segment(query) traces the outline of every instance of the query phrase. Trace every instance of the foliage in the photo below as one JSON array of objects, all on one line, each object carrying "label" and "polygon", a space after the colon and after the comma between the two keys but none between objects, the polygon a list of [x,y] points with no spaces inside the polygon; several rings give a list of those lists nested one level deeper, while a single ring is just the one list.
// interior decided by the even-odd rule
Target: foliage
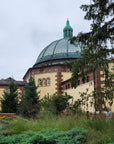
[{"label": "foliage", "polygon": [[[103,108],[106,109],[107,107],[111,107],[113,103],[114,97],[114,74],[110,72],[107,73],[109,74],[105,74],[105,77],[108,77],[104,79],[106,80],[104,81],[105,85],[104,85],[102,94],[104,97],[102,104],[103,102]],[[107,102],[108,103],[105,103],[105,99]],[[113,70],[114,72],[114,67]]]},{"label": "foliage", "polygon": [[[98,103],[103,104],[104,100],[104,99],[112,105],[113,101],[113,95],[112,90],[114,89],[110,89],[110,83],[112,83],[112,79],[109,79],[109,63],[114,61],[111,59],[109,59],[110,55],[114,55],[113,40],[113,24],[114,20],[113,15],[114,11],[113,10],[114,3],[110,0],[91,0],[91,3],[87,5],[83,5],[82,4],[81,9],[86,12],[85,19],[87,20],[91,20],[92,22],[91,27],[91,31],[86,33],[80,33],[75,37],[71,38],[71,43],[75,44],[75,40],[76,41],[82,44],[81,58],[78,59],[71,64],[67,64],[70,68],[72,70],[72,74],[71,83],[72,87],[77,87],[78,83],[78,77],[80,76],[82,77],[82,81],[85,82],[86,80],[86,76],[88,72],[93,72],[94,88],[94,96],[93,94],[95,105],[95,110]],[[95,83],[96,75],[96,70],[100,70],[102,69],[105,76],[105,80],[104,84],[105,84],[104,92],[102,95],[99,92],[100,88],[100,86],[96,87]],[[101,95],[95,95],[99,93],[100,94]],[[101,107],[96,108],[101,109],[102,105]],[[111,45],[110,49],[109,45]],[[108,83],[106,83],[107,80]],[[114,80],[114,75],[113,78]]]},{"label": "foliage", "polygon": [[58,114],[64,110],[67,109],[65,108],[69,106],[69,101],[72,97],[73,96],[67,95],[67,93],[64,94],[66,95],[59,95],[53,94],[55,95],[49,96],[49,95],[44,97],[41,101],[41,105],[43,106],[44,110],[53,112],[54,113]]},{"label": "foliage", "polygon": [[7,117],[5,116],[1,116],[0,119],[5,119]]},{"label": "foliage", "polygon": [[4,91],[3,98],[1,100],[1,104],[2,112],[5,113],[16,113],[17,112],[18,98],[18,91],[17,93],[18,86],[13,82],[15,81],[11,81],[9,85],[9,92]]},{"label": "foliage", "polygon": [[48,95],[46,96],[41,99],[41,103],[42,111],[50,112],[55,113],[56,113],[56,108],[53,101],[52,96]]},{"label": "foliage", "polygon": [[10,122],[6,120],[2,119],[0,119],[0,122],[5,124],[9,124]]},{"label": "foliage", "polygon": [[[66,131],[66,132],[74,128],[76,128],[76,129],[80,127],[81,129],[85,129],[87,132],[87,144],[108,144],[109,142],[113,142],[114,138],[113,132],[114,126],[114,115],[110,121],[106,121],[105,116],[95,119],[94,120],[91,116],[88,120],[85,114],[83,113],[80,115],[75,114],[73,115],[56,115],[49,113],[40,113],[39,112],[38,117],[36,120],[32,119],[26,119],[18,116],[10,123],[6,125],[7,124],[2,124],[2,127],[1,132],[4,132],[4,135],[10,137],[10,139],[13,139],[13,135],[14,137],[18,134],[19,138],[21,133],[22,135],[26,132],[34,131],[34,135],[39,131],[43,131],[49,129],[58,129],[60,135],[61,131]],[[28,138],[29,140],[29,135]],[[24,140],[25,136],[23,139]],[[63,136],[63,138],[62,141],[64,138]],[[49,133],[51,134],[51,132]],[[51,135],[49,136],[51,137]]]},{"label": "foliage", "polygon": [[19,105],[19,113],[23,115],[25,117],[35,117],[35,116],[38,112],[40,108],[39,102],[40,104],[39,97],[39,91],[37,94],[37,88],[39,88],[35,85],[35,81],[31,76],[29,80],[29,81],[26,86],[25,89],[25,93],[22,100],[21,101]]},{"label": "foliage", "polygon": [[113,46],[113,27],[114,17],[113,19],[114,10],[113,12],[114,2],[111,0],[91,0],[90,4],[82,5],[81,8],[86,13],[84,18],[87,20],[91,20],[92,24],[91,25],[91,31],[86,33],[79,33],[78,36],[73,38],[72,41],[72,43],[75,39],[81,42],[86,46],[87,46],[89,50],[94,50],[93,52],[97,51],[98,53],[99,51],[101,55],[102,53],[102,58],[106,56],[109,52],[113,53],[114,51],[114,49],[113,48],[109,50],[108,48],[107,50],[107,39],[112,44],[112,48]]},{"label": "foliage", "polygon": [[67,95],[67,93],[64,94],[66,95],[55,95],[55,93],[52,97],[52,99],[56,109],[56,112],[57,114],[61,112],[66,109],[66,107],[70,106],[69,105],[69,102],[68,101],[73,97],[69,95]]},{"label": "foliage", "polygon": [[81,101],[82,100],[78,99],[72,104],[74,105],[70,105],[67,109],[67,114],[76,114],[80,115],[82,113],[81,106]]},{"label": "foliage", "polygon": [[4,144],[2,143],[9,144],[17,143],[20,144],[26,144],[24,143],[31,144],[37,143],[44,144],[72,144],[70,143],[75,144],[75,143],[79,144],[86,143],[86,133],[83,129],[77,128],[78,129],[73,129],[69,131],[65,132],[60,131],[56,130],[46,130],[39,132],[33,133],[35,132],[26,132],[21,134],[9,136],[7,136],[2,133],[0,133],[0,144]]}]

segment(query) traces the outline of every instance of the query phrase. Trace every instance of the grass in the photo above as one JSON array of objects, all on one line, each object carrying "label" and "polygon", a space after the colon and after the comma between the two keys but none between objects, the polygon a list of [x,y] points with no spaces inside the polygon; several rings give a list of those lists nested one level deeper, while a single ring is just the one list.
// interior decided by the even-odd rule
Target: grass
[{"label": "grass", "polygon": [[114,140],[114,133],[113,135],[114,129],[114,116],[111,121],[107,121],[104,119],[97,119],[95,120],[91,119],[87,119],[85,115],[84,114],[80,116],[74,115],[67,115],[69,116],[63,115],[59,116],[49,113],[42,113],[38,115],[37,119],[25,119],[19,116],[18,116],[9,124],[4,124],[2,131],[5,133],[12,134],[19,134],[25,131],[35,131],[33,132],[49,129],[57,129],[61,131],[67,131],[72,129],[73,128],[82,128],[88,131],[88,137],[87,135],[88,143],[86,144],[108,144],[109,141]]}]

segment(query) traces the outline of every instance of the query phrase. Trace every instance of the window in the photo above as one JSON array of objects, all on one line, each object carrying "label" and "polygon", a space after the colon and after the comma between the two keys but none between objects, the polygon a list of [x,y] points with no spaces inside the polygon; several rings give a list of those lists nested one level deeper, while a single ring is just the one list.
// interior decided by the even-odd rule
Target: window
[{"label": "window", "polygon": [[66,84],[66,90],[68,88]]},{"label": "window", "polygon": [[89,82],[89,76],[87,76],[87,82]]},{"label": "window", "polygon": [[47,78],[47,84],[49,87],[50,83],[50,78]]},{"label": "window", "polygon": [[80,85],[80,80],[78,80],[78,85]]},{"label": "window", "polygon": [[70,88],[70,84],[68,84],[68,90]]},{"label": "window", "polygon": [[7,93],[8,95],[9,90],[7,89],[5,89],[5,93]]},{"label": "window", "polygon": [[46,79],[43,79],[43,86],[46,86]]},{"label": "window", "polygon": [[42,86],[42,80],[40,78],[38,81],[38,85],[41,86]]},{"label": "window", "polygon": [[41,86],[49,86],[51,82],[50,83],[50,78],[42,78],[44,79],[39,79],[38,81],[38,85]]}]

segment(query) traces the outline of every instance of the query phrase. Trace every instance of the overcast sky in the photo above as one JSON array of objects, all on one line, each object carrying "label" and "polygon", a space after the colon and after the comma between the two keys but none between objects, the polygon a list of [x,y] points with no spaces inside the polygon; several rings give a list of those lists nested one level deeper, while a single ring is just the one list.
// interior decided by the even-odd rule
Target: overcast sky
[{"label": "overcast sky", "polygon": [[0,0],[0,79],[4,78],[5,79],[9,77],[12,77],[17,80],[22,80],[27,70],[34,65],[38,56],[43,49],[52,42],[63,37],[63,28],[65,27],[67,18],[68,18],[73,29],[73,35],[77,35],[80,32],[85,32],[89,31],[90,27],[90,22],[84,20],[84,18],[85,13],[79,8],[81,4],[88,3],[91,1],[89,0]]}]

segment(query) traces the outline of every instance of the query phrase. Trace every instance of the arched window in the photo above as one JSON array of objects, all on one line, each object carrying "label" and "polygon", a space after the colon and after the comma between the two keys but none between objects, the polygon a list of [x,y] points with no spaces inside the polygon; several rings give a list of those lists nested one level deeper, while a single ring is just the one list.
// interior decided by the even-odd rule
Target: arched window
[{"label": "arched window", "polygon": [[51,82],[49,77],[48,79],[47,77],[47,85],[49,86]]},{"label": "arched window", "polygon": [[38,81],[38,85],[41,86],[42,86],[42,80],[40,78]]},{"label": "arched window", "polygon": [[46,79],[44,77],[43,82],[43,86],[46,86]]}]

